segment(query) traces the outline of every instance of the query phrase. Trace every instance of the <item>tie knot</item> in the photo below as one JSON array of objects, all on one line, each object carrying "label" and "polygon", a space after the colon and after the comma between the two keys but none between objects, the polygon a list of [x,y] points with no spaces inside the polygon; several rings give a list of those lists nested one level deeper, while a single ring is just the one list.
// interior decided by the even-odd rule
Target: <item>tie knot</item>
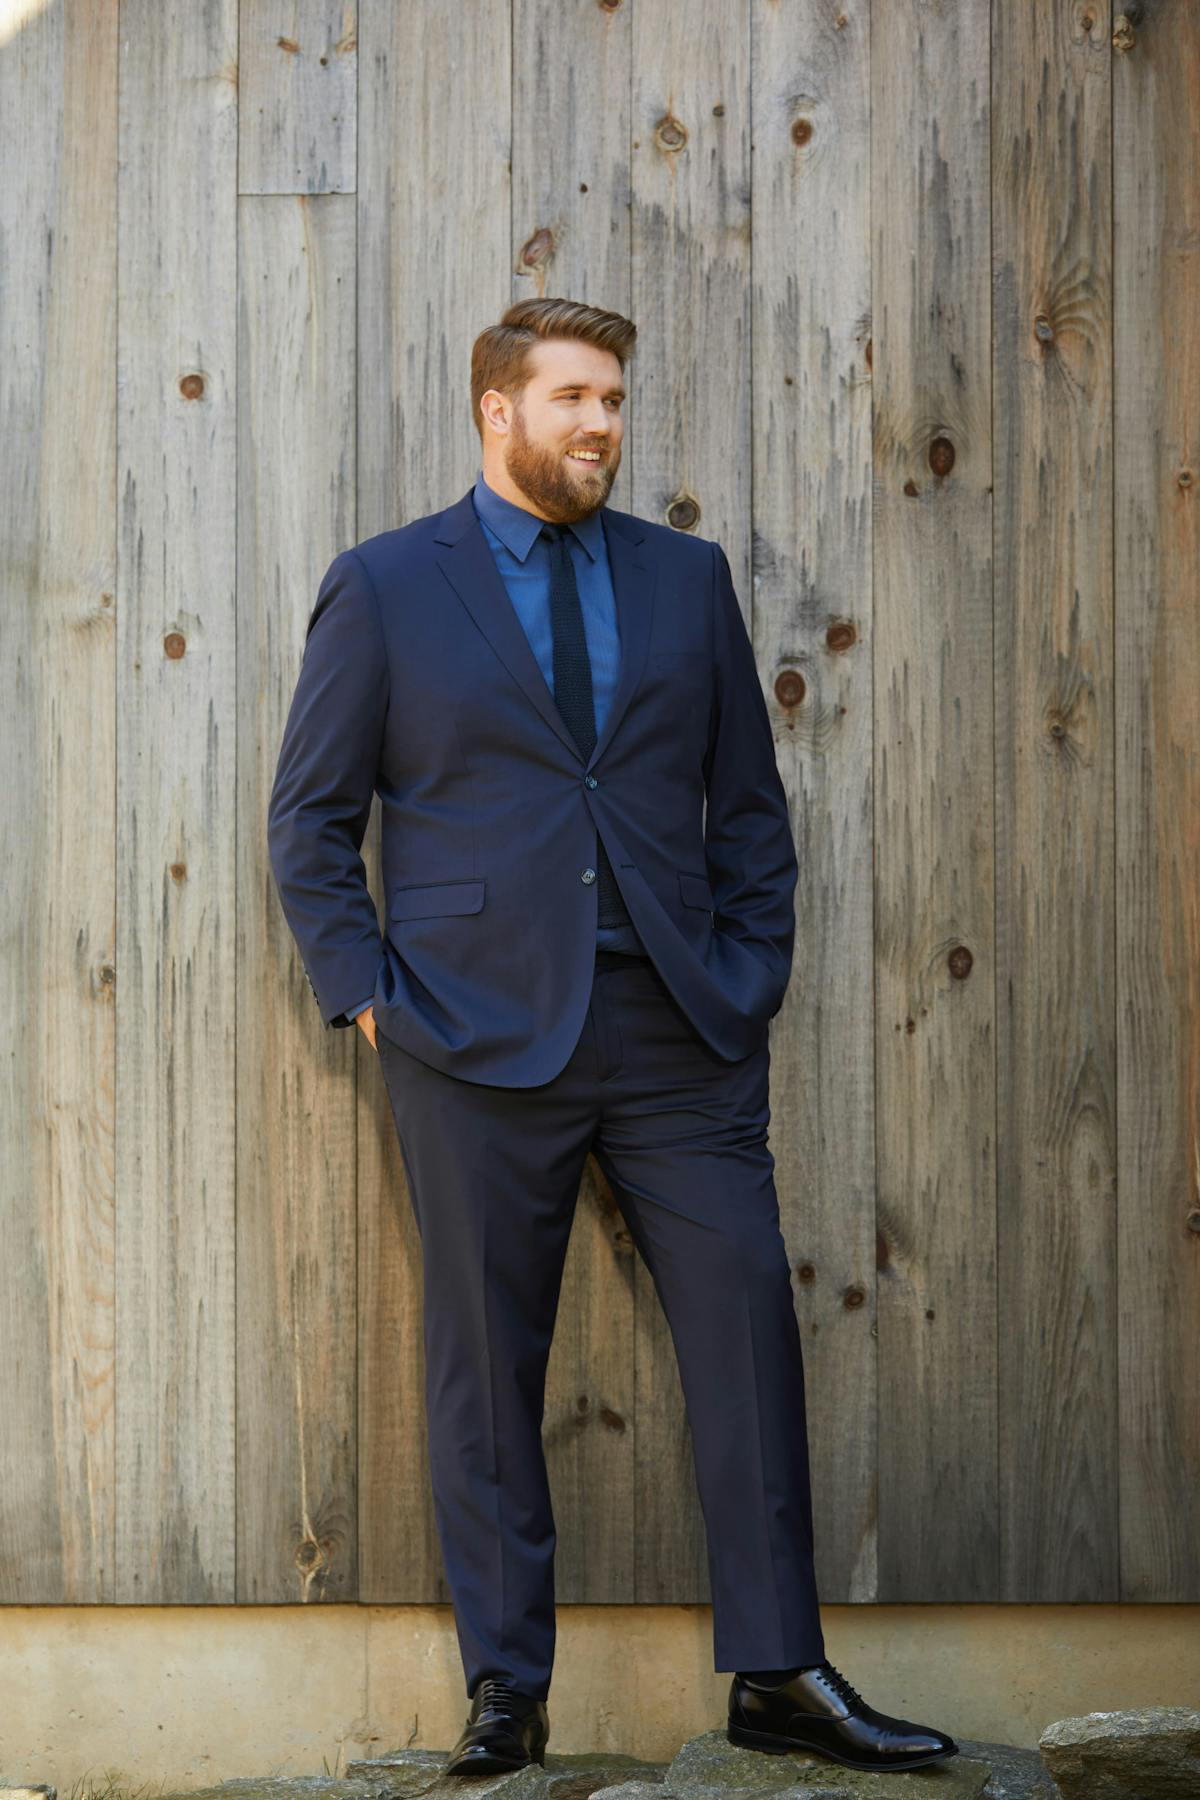
[{"label": "tie knot", "polygon": [[539,535],[546,538],[553,544],[561,542],[565,539],[567,527],[561,524],[546,522],[541,527]]}]

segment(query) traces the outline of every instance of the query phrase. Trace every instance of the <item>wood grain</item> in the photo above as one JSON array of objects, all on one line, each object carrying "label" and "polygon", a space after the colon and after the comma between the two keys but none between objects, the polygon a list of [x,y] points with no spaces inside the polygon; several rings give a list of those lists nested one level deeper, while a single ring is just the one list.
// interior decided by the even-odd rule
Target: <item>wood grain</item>
[{"label": "wood grain", "polygon": [[0,411],[5,436],[0,468],[0,836],[4,853],[1,1008],[6,1049],[0,1074],[0,1233],[5,1267],[0,1312],[0,1362],[5,1372],[0,1421],[0,1603],[108,1603],[116,1597],[116,1092],[114,1082],[116,840],[114,774],[117,729],[116,348],[117,29],[113,11],[99,1],[77,6],[69,23],[59,7],[39,10],[0,49]]},{"label": "wood grain", "polygon": [[[1116,959],[1109,985],[1115,1009],[1117,1190],[1114,1252],[1117,1293],[1116,1485],[1109,1512],[1119,1499],[1119,1599],[1133,1603],[1200,1596],[1200,834],[1200,463],[1195,426],[1200,407],[1200,144],[1195,127],[1200,96],[1200,32],[1195,9],[1179,0],[1159,0],[1113,36],[1114,388],[1113,394]],[[1105,1369],[1112,1375],[1113,1338],[1105,1343]]]},{"label": "wood grain", "polygon": [[118,503],[116,829],[116,1164],[117,1394],[115,1599],[145,1603],[235,1601],[235,1181],[237,982],[237,679],[236,510],[237,10],[233,0],[199,9],[171,0],[121,14],[117,423]]},{"label": "wood grain", "polygon": [[874,1015],[872,857],[873,676],[871,459],[870,16],[865,10],[754,8],[753,130],[752,543],[750,582],[752,632],[790,807],[799,867],[792,980],[772,1028],[771,1148],[802,1333],[818,1589],[832,1599],[867,1600],[877,1597]]},{"label": "wood grain", "polygon": [[998,1277],[1004,1327],[999,1338],[1000,1598],[1015,1600],[1117,1599],[1117,1316],[1113,790],[1110,47],[1104,7],[1079,12],[1030,6],[996,12],[992,70],[995,521],[994,585],[997,1078]]},{"label": "wood grain", "polygon": [[994,1596],[998,1559],[994,925],[991,406],[989,215],[988,8],[984,0],[951,7],[904,0],[872,13],[873,561],[875,637],[875,1036],[878,1377],[878,1598],[980,1600]]},{"label": "wood grain", "polygon": [[241,0],[239,26],[239,192],[243,194],[311,194],[353,193],[356,186],[357,116],[358,87],[356,9],[349,0]]},{"label": "wood grain", "polygon": [[273,887],[262,880],[260,858],[276,758],[321,571],[355,537],[355,203],[352,196],[244,196],[239,203],[238,570],[239,596],[238,721],[239,941],[246,996],[238,1010],[238,1269],[237,1599],[258,1604],[358,1598],[356,1199],[359,1192],[356,1045],[371,1054],[360,1029],[324,1029]]}]

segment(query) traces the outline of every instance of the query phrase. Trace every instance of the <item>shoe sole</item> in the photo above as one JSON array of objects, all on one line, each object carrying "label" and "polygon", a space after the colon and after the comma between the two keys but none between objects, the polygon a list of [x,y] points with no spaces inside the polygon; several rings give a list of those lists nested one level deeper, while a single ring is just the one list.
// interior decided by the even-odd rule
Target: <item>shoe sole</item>
[{"label": "shoe sole", "polygon": [[453,1766],[448,1765],[443,1769],[444,1774],[467,1777],[482,1774],[514,1772],[535,1763],[545,1767],[545,1751],[520,1761],[510,1761],[492,1756],[467,1758]]},{"label": "shoe sole", "polygon": [[727,1735],[730,1742],[772,1754],[784,1754],[794,1751],[802,1751],[828,1758],[847,1767],[872,1771],[905,1770],[947,1760],[958,1753],[957,1749],[950,1751],[941,1751],[904,1760],[892,1759],[883,1762],[852,1759],[825,1746],[807,1743],[796,1738],[760,1732],[734,1724],[728,1724]]}]

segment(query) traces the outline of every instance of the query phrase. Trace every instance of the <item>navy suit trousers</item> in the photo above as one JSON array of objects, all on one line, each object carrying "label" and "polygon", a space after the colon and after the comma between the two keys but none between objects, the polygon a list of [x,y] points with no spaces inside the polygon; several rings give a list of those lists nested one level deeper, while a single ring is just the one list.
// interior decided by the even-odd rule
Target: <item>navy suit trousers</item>
[{"label": "navy suit trousers", "polygon": [[475,1084],[427,1065],[377,1030],[376,1039],[422,1246],[427,1423],[435,1514],[469,1694],[485,1674],[506,1675],[524,1692],[547,1699],[556,1642],[553,1564],[556,1537],[541,1435],[546,1371],[577,1192],[589,1150],[595,1155],[653,1280],[672,1335],[685,1401],[708,1551],[716,1670],[815,1664],[825,1656],[816,1592],[802,1355],[768,1141],[768,1043],[733,1063],[718,1056],[692,1026],[649,959],[599,952],[589,1007],[577,1045],[558,1075],[538,1087]]}]

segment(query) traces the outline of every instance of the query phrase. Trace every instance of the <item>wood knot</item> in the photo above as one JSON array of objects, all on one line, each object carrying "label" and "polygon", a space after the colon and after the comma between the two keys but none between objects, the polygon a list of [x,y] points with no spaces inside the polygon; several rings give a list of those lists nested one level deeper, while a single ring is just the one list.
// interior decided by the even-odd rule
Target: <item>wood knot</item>
[{"label": "wood knot", "polygon": [[1126,54],[1134,48],[1136,37],[1130,18],[1124,12],[1114,20],[1111,41],[1113,49],[1119,53]]},{"label": "wood knot", "polygon": [[555,247],[554,235],[549,228],[543,227],[538,230],[523,244],[520,254],[520,263],[527,268],[539,268],[551,260]]},{"label": "wood knot", "polygon": [[669,504],[666,511],[666,522],[674,528],[682,530],[692,530],[699,523],[701,512],[698,500],[694,495],[685,492],[676,496]]},{"label": "wood knot", "polygon": [[948,966],[951,977],[958,980],[965,979],[970,973],[973,966],[973,955],[965,945],[957,945],[950,953],[948,957]]},{"label": "wood knot", "polygon": [[661,149],[674,153],[680,151],[687,145],[688,133],[682,123],[675,115],[668,113],[659,120],[655,128],[655,141]]},{"label": "wood knot", "polygon": [[802,675],[794,669],[781,671],[774,683],[774,693],[781,706],[790,711],[802,703],[806,694],[806,684]]},{"label": "wood knot", "polygon": [[929,449],[928,458],[931,471],[939,478],[947,477],[951,472],[955,463],[955,452],[953,444],[949,438],[941,435],[932,440]]}]

